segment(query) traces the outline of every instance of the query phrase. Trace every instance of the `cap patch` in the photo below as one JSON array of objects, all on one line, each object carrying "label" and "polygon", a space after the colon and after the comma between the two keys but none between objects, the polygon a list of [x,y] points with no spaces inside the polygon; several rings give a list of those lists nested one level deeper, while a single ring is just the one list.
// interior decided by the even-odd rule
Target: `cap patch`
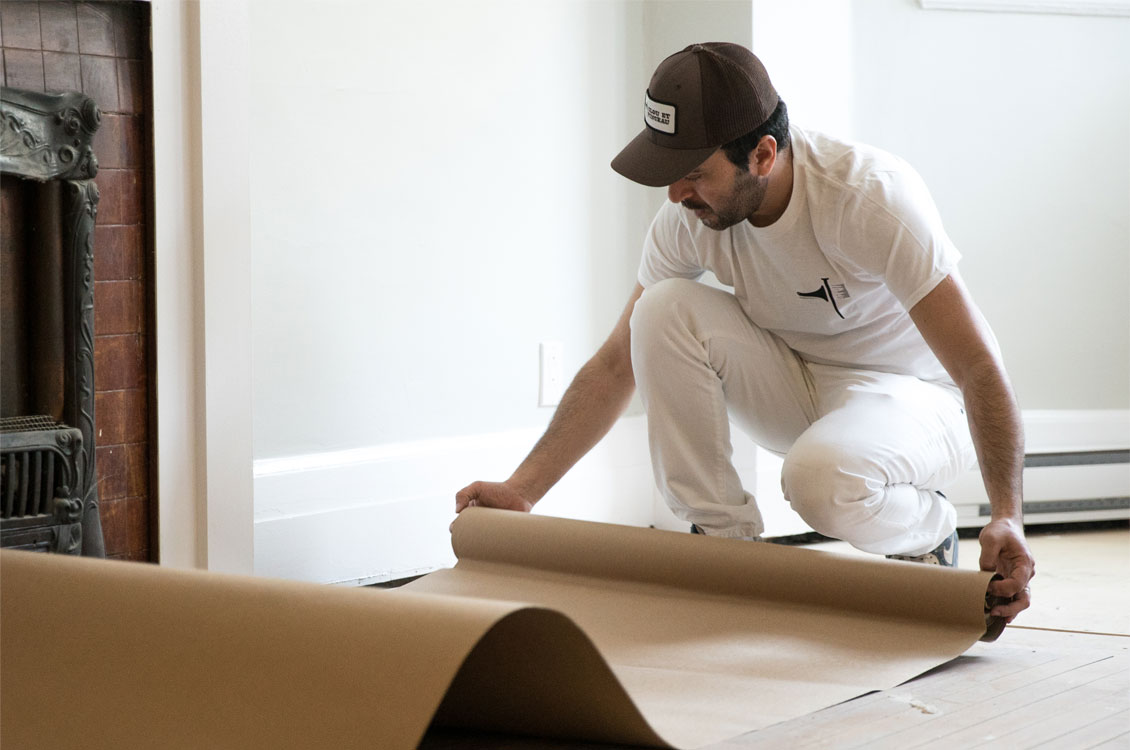
[{"label": "cap patch", "polygon": [[676,134],[676,106],[659,102],[650,98],[649,94],[645,93],[645,124],[649,127],[668,134]]}]

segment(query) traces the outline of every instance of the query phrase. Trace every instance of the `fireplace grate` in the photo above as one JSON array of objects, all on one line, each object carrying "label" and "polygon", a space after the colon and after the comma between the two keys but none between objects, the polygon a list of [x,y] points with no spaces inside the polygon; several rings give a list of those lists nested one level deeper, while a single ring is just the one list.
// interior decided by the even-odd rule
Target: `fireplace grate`
[{"label": "fireplace grate", "polygon": [[55,514],[54,498],[71,496],[73,488],[72,466],[77,447],[81,446],[81,432],[44,415],[0,419],[0,441],[4,448],[0,464],[0,520]]},{"label": "fireplace grate", "polygon": [[3,502],[0,518],[7,519],[22,517],[43,515],[47,510],[53,497],[56,477],[55,455],[50,451],[30,451],[5,455],[2,468]]},{"label": "fireplace grate", "polygon": [[[17,438],[18,442],[25,443],[18,450],[5,451],[0,462],[0,519],[11,519],[53,514],[53,498],[61,491],[64,495],[70,493],[62,467],[57,465],[58,452],[50,443],[30,446]],[[69,428],[50,417],[37,415],[13,417],[0,419],[0,434],[13,437],[20,433],[37,433],[61,431]]]},{"label": "fireplace grate", "polygon": [[0,419],[0,519],[3,523],[3,546],[76,553],[81,540],[81,521],[82,499],[76,495],[82,479],[82,430],[64,425],[49,417],[33,416]]}]

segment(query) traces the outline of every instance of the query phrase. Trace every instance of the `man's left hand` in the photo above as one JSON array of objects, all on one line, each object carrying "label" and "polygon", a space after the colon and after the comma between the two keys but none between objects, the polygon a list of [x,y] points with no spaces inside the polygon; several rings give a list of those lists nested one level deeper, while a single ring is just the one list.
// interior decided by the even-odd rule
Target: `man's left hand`
[{"label": "man's left hand", "polygon": [[1018,613],[1030,606],[1031,598],[1028,583],[1035,574],[1035,562],[1023,534],[1023,526],[1007,518],[992,521],[983,528],[979,536],[981,546],[980,569],[1000,574],[1004,579],[991,582],[988,588],[989,593],[1010,601],[993,607],[990,614],[1007,618],[1005,622],[1011,622]]}]

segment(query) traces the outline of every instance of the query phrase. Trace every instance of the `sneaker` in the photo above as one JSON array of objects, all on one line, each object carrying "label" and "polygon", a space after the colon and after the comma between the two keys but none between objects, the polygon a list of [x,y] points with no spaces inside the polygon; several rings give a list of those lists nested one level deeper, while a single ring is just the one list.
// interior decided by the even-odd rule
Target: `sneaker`
[{"label": "sneaker", "polygon": [[958,557],[958,536],[956,530],[935,549],[925,554],[913,556],[907,555],[887,555],[887,559],[893,559],[949,567],[957,567]]}]

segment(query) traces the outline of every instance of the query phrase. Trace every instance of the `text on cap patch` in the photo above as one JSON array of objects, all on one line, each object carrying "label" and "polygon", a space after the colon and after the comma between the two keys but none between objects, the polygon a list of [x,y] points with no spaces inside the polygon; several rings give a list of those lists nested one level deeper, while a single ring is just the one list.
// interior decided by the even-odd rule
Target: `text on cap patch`
[{"label": "text on cap patch", "polygon": [[651,99],[649,94],[645,93],[645,124],[649,127],[665,133],[672,134],[676,133],[676,106],[659,102]]}]

